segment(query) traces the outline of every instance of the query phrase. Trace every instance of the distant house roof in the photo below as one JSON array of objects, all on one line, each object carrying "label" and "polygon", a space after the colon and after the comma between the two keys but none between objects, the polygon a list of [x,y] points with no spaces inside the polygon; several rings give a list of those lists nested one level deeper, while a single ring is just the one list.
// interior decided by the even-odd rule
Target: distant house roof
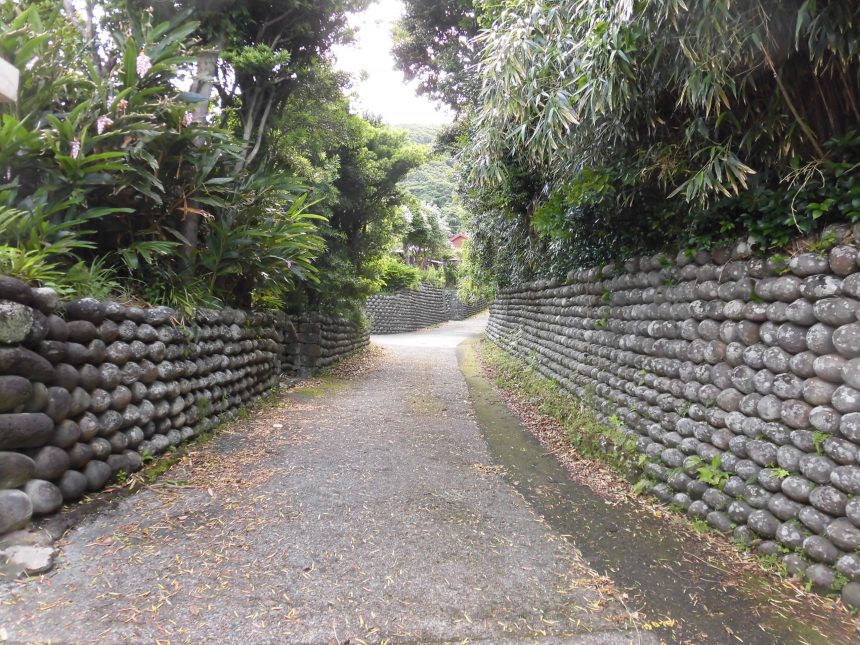
[{"label": "distant house roof", "polygon": [[468,240],[468,236],[463,232],[459,232],[453,236],[448,240],[452,243],[459,240]]}]

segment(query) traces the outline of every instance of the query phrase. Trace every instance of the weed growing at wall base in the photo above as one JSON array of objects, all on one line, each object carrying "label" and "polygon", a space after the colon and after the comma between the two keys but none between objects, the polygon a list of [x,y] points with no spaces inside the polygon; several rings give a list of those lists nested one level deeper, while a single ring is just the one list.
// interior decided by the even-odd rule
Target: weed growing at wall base
[{"label": "weed growing at wall base", "polygon": [[588,401],[574,396],[562,389],[557,382],[538,373],[533,365],[528,365],[512,357],[493,344],[484,341],[479,348],[480,357],[496,371],[496,384],[505,389],[513,389],[538,406],[541,413],[561,422],[569,440],[582,455],[606,463],[627,478],[637,478],[641,472],[635,443],[620,430],[621,422],[618,417],[611,417],[608,424],[601,421],[592,404]]}]

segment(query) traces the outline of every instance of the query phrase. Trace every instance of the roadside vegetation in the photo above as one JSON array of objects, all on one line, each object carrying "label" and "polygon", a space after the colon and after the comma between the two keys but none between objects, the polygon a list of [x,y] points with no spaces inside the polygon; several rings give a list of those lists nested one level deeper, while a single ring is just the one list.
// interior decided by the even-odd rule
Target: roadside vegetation
[{"label": "roadside vegetation", "polygon": [[398,183],[425,159],[426,149],[409,141],[405,133],[351,112],[346,94],[350,80],[333,69],[331,45],[351,38],[346,14],[364,8],[367,0],[327,0],[323,2],[226,2],[215,12],[202,2],[123,1],[69,3],[58,0],[26,0],[0,8],[0,55],[22,71],[18,103],[0,105],[0,272],[57,289],[64,296],[90,295],[173,305],[183,309],[205,306],[317,307],[331,313],[355,313],[359,302],[379,284],[378,261],[387,253],[394,230],[403,226],[402,208],[409,196]]},{"label": "roadside vegetation", "polygon": [[639,254],[696,248],[744,238],[759,252],[782,248],[832,222],[857,222],[860,210],[860,6],[849,0],[796,0],[625,2],[598,0],[551,2],[449,0],[433,4],[409,0],[394,52],[401,70],[419,81],[421,90],[457,111],[458,121],[439,138],[459,158],[476,278],[489,285],[509,285],[541,277],[562,277],[570,270]]}]

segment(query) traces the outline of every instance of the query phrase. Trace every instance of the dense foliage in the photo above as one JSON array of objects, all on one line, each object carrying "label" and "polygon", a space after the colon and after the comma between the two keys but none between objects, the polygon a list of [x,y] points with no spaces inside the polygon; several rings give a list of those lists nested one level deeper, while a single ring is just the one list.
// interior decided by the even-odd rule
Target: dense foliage
[{"label": "dense foliage", "polygon": [[368,4],[363,0],[252,2],[148,2],[64,3],[59,0],[30,0],[0,7],[0,55],[22,70],[19,102],[0,107],[0,271],[56,287],[64,293],[133,298],[188,307],[206,304],[286,306],[311,300],[324,307],[354,309],[354,301],[380,282],[373,263],[388,246],[398,224],[398,207],[407,195],[396,185],[424,156],[401,134],[351,114],[344,92],[349,80],[331,70],[330,45],[350,37],[345,15]]},{"label": "dense foliage", "polygon": [[[482,89],[449,137],[459,149],[467,180],[467,210],[472,212],[472,259],[486,275],[508,283],[543,275],[563,275],[568,269],[619,256],[746,236],[760,249],[779,246],[832,220],[856,220],[860,203],[857,162],[860,145],[860,5],[849,0],[745,0],[663,0],[659,1],[573,0],[546,2],[477,2],[471,7],[484,31],[459,53],[479,61],[476,71],[462,70],[458,84],[467,85],[470,77]],[[435,22],[454,44],[449,18]],[[434,63],[413,54],[417,70]],[[470,28],[459,29],[460,40],[471,36]],[[433,30],[423,24],[415,37]]]}]

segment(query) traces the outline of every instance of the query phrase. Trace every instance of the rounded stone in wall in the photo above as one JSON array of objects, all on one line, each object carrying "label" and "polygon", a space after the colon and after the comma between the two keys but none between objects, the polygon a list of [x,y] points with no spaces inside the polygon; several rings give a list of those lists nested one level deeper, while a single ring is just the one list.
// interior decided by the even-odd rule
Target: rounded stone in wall
[{"label": "rounded stone in wall", "polygon": [[840,426],[841,418],[841,414],[828,405],[820,405],[813,408],[810,412],[809,422],[812,427],[819,431],[829,433],[833,433],[837,432]]},{"label": "rounded stone in wall", "polygon": [[807,299],[814,300],[839,296],[842,292],[842,279],[836,276],[825,274],[808,277],[804,279],[800,289],[801,294]]},{"label": "rounded stone in wall", "polygon": [[838,437],[828,437],[824,442],[824,453],[839,465],[853,465],[858,459],[858,447],[854,443]]},{"label": "rounded stone in wall", "polygon": [[832,341],[837,351],[848,359],[853,358],[860,357],[860,323],[852,323],[838,327],[833,334]]},{"label": "rounded stone in wall", "polygon": [[99,460],[92,460],[86,466],[83,473],[87,481],[87,489],[90,491],[97,491],[104,487],[104,486],[112,474],[111,468],[106,462]]},{"label": "rounded stone in wall", "polygon": [[798,519],[808,528],[816,534],[823,534],[827,526],[832,522],[834,518],[827,514],[811,506],[804,506],[798,514]]},{"label": "rounded stone in wall", "polygon": [[827,406],[830,402],[833,395],[837,388],[836,384],[824,380],[819,378],[810,378],[803,381],[802,388],[802,395],[804,400],[811,405],[816,406]]},{"label": "rounded stone in wall", "polygon": [[828,255],[828,263],[830,271],[838,276],[843,277],[847,276],[858,270],[855,261],[857,254],[857,248],[846,245],[840,245],[831,249]]},{"label": "rounded stone in wall", "polygon": [[796,447],[791,445],[785,445],[779,447],[777,451],[777,463],[779,467],[789,471],[790,472],[797,472],[801,469],[799,463],[801,458],[805,453]]},{"label": "rounded stone in wall", "polygon": [[842,285],[842,289],[843,293],[856,299],[860,299],[860,274],[854,273],[844,278]]},{"label": "rounded stone in wall", "polygon": [[804,541],[809,536],[809,532],[801,525],[793,521],[786,521],[781,524],[776,533],[776,539],[779,543],[794,549],[801,549]]},{"label": "rounded stone in wall", "polygon": [[821,322],[836,327],[854,322],[856,321],[857,301],[853,299],[842,297],[833,297],[819,300],[814,303],[813,310],[815,317]]},{"label": "rounded stone in wall", "polygon": [[821,355],[831,354],[837,351],[833,341],[834,332],[836,331],[834,327],[821,323],[815,323],[807,330],[805,339],[807,347],[816,354]]},{"label": "rounded stone in wall", "polygon": [[820,535],[812,535],[804,540],[803,547],[804,552],[814,561],[829,564],[834,564],[839,558],[841,554],[831,541],[825,537]]},{"label": "rounded stone in wall", "polygon": [[[800,288],[803,281],[795,275],[785,275],[778,278],[774,279],[771,288],[771,293],[772,299],[787,303],[790,303],[798,299],[801,295]],[[769,280],[766,279],[759,282],[759,285]],[[770,299],[763,295],[759,294],[764,299]],[[758,292],[758,284],[757,286],[757,294]]]},{"label": "rounded stone in wall", "polygon": [[793,500],[806,504],[808,502],[810,493],[815,489],[815,485],[804,477],[796,475],[791,475],[782,480],[780,488],[785,495]]},{"label": "rounded stone in wall", "polygon": [[813,363],[813,369],[818,377],[833,383],[841,384],[844,380],[842,371],[848,360],[844,357],[838,354],[831,354],[823,356],[818,356]]},{"label": "rounded stone in wall", "polygon": [[806,454],[799,461],[800,472],[809,479],[814,482],[821,484],[825,484],[831,482],[831,475],[837,466],[830,458],[820,455],[814,455]]},{"label": "rounded stone in wall", "polygon": [[780,412],[780,419],[788,426],[796,429],[808,427],[809,423],[809,419],[812,407],[805,402],[797,399],[792,399],[783,401]]},{"label": "rounded stone in wall", "polygon": [[768,511],[762,509],[758,509],[750,512],[747,522],[748,526],[759,535],[769,538],[774,538],[780,525],[780,521]]},{"label": "rounded stone in wall", "polygon": [[63,496],[61,490],[54,484],[48,481],[40,479],[32,479],[24,486],[24,491],[30,499],[34,515],[46,515],[54,512],[62,506],[63,500]]},{"label": "rounded stone in wall", "polygon": [[58,480],[57,485],[64,501],[73,501],[81,498],[87,489],[88,484],[86,476],[82,473],[76,470],[69,470],[64,473],[62,477]]},{"label": "rounded stone in wall", "polygon": [[785,311],[785,317],[787,321],[803,326],[809,326],[818,322],[814,314],[814,310],[813,303],[806,299],[798,299],[788,305]]},{"label": "rounded stone in wall", "polygon": [[823,564],[818,563],[809,566],[805,571],[804,575],[812,584],[815,589],[824,592],[828,592],[834,589],[835,583],[835,576],[831,568]]},{"label": "rounded stone in wall", "polygon": [[829,263],[828,258],[821,254],[810,252],[797,254],[791,258],[788,265],[792,273],[798,276],[803,277],[826,273],[829,268]]},{"label": "rounded stone in wall", "polygon": [[831,401],[834,408],[841,413],[845,414],[847,413],[860,412],[860,390],[857,390],[847,385],[842,385],[835,389]]},{"label": "rounded stone in wall", "polygon": [[788,322],[780,325],[777,332],[777,342],[779,346],[786,351],[794,354],[802,352],[808,348],[807,343],[807,328]]}]

